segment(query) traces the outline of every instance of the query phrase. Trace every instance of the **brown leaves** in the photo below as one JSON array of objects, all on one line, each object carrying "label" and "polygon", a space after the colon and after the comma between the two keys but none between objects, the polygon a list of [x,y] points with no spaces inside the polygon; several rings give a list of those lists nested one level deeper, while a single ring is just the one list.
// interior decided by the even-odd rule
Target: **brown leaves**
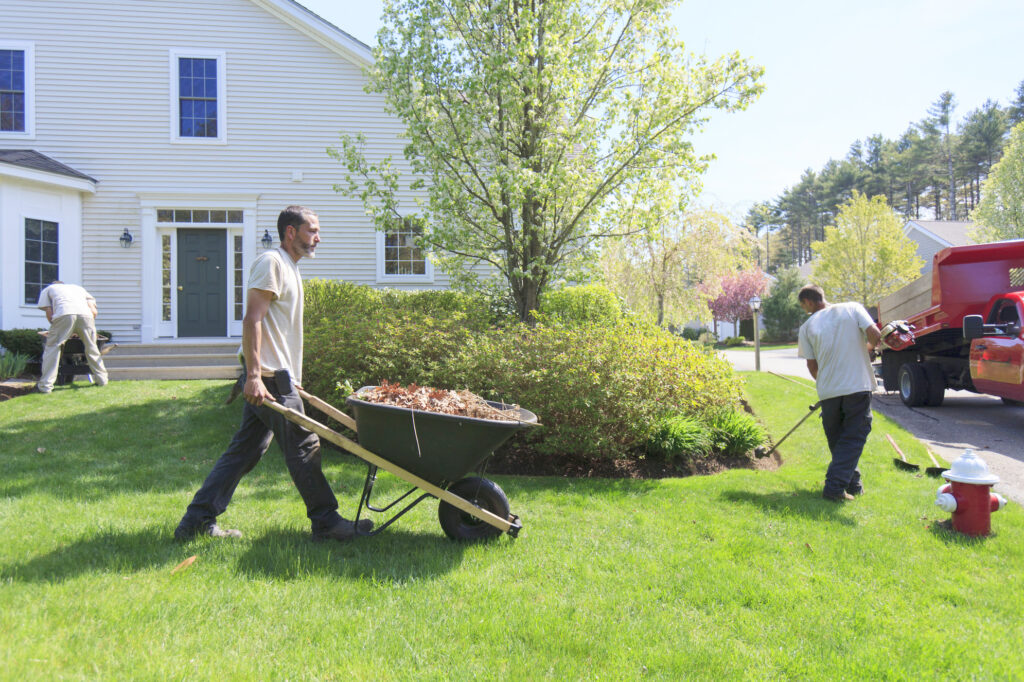
[{"label": "brown leaves", "polygon": [[519,421],[517,405],[508,410],[502,410],[492,407],[482,398],[467,390],[453,391],[419,386],[413,383],[406,387],[383,380],[381,385],[360,393],[358,397],[365,401],[424,411],[476,418],[509,421]]}]

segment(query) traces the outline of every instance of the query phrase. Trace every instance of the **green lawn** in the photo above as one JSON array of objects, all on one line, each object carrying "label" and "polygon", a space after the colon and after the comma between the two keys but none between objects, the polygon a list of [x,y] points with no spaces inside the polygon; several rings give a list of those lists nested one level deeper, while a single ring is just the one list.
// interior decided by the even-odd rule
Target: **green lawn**
[{"label": "green lawn", "polygon": [[[883,433],[892,432],[911,458],[924,462],[923,449],[880,415],[862,463],[867,495],[842,507],[819,498],[826,457],[818,420],[809,420],[782,447],[787,464],[775,472],[740,470],[710,477],[654,481],[496,477],[525,525],[519,538],[469,546],[448,542],[436,520],[436,502],[426,501],[379,537],[332,545],[311,544],[304,512],[275,447],[241,485],[223,523],[246,533],[240,541],[199,540],[182,546],[171,540],[174,524],[236,426],[241,404],[222,405],[229,388],[225,382],[139,382],[32,395],[0,403],[0,678],[16,680],[83,679],[511,679],[1023,679],[1024,512],[1015,504],[993,515],[994,536],[976,541],[957,537],[938,524],[949,517],[933,505],[936,480],[895,470]],[[748,375],[750,403],[777,439],[806,411],[814,393],[767,374]],[[362,469],[349,458],[329,452],[325,468],[345,509],[354,506]],[[187,570],[172,575],[172,568],[192,554],[198,558]]]}]

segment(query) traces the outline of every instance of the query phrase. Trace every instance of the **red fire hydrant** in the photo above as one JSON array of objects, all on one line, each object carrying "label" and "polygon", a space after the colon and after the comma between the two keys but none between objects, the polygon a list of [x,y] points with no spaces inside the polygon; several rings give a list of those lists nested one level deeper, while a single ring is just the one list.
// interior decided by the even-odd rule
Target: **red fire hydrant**
[{"label": "red fire hydrant", "polygon": [[999,482],[999,478],[988,470],[987,464],[970,450],[966,450],[963,455],[953,462],[950,469],[942,473],[943,478],[951,482],[938,488],[936,504],[945,511],[952,513],[952,523],[954,530],[970,536],[987,536],[990,532],[991,513],[1000,509],[1007,503],[1001,495],[990,491],[991,486]]}]

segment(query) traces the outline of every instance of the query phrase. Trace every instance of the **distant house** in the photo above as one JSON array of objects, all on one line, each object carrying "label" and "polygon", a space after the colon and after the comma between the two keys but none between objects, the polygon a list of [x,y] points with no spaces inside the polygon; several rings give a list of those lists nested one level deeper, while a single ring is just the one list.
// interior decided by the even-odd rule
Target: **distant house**
[{"label": "distant house", "polygon": [[921,269],[921,275],[930,272],[932,268],[934,255],[942,249],[953,246],[962,246],[970,243],[968,234],[975,224],[969,221],[948,221],[910,220],[904,227],[904,233],[918,244],[916,254],[925,262]]},{"label": "distant house", "polygon": [[336,278],[377,286],[444,288],[449,282],[411,245],[412,223],[398,224],[387,236],[376,231],[358,200],[344,198],[331,188],[342,179],[342,167],[325,153],[343,133],[365,135],[367,156],[389,155],[402,165],[402,123],[385,112],[382,96],[365,93],[363,67],[373,62],[370,48],[291,0],[109,0],[104,3],[52,0],[4,3],[0,33],[0,328],[46,327],[45,317],[35,306],[39,290],[54,278],[83,284],[97,299],[100,310],[98,325],[125,343],[240,337],[246,273],[252,260],[269,245],[277,247],[276,218],[283,206],[304,203],[319,213],[323,240],[315,259],[302,261],[305,277]]}]

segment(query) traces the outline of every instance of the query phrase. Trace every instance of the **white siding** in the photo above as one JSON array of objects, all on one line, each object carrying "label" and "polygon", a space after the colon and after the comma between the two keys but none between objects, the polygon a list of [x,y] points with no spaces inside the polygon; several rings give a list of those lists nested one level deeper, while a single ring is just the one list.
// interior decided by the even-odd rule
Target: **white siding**
[{"label": "white siding", "polygon": [[[35,43],[36,140],[19,143],[0,139],[0,147],[32,148],[98,180],[96,194],[83,196],[83,284],[96,296],[104,312],[102,325],[123,342],[139,341],[143,240],[140,193],[258,194],[256,226],[245,238],[253,244],[267,227],[276,238],[276,215],[289,203],[304,204],[319,212],[323,239],[316,258],[301,264],[306,277],[342,278],[372,285],[376,279],[375,233],[359,202],[336,194],[331,187],[342,180],[342,167],[324,153],[344,133],[364,133],[368,149],[402,163],[401,124],[384,114],[382,97],[365,93],[362,68],[248,0],[161,0],[105,2],[82,0],[35,0],[4,3],[2,35],[15,35]],[[226,68],[226,143],[186,144],[171,142],[169,54],[173,50],[223,51]],[[121,249],[117,239],[126,227],[137,237],[131,249]],[[439,272],[434,286],[447,286],[447,278]],[[292,182],[294,171],[302,172],[302,182]]]}]

